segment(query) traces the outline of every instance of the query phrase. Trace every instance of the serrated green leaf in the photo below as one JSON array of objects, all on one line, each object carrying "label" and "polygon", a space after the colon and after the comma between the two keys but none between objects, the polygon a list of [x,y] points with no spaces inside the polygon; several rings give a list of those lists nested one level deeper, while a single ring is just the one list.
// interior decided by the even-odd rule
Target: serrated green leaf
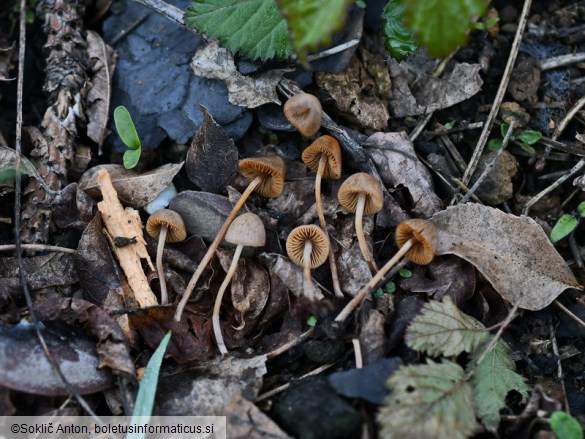
[{"label": "serrated green leaf", "polygon": [[502,145],[503,142],[502,139],[493,139],[488,142],[488,149],[491,151],[495,151],[499,149]]},{"label": "serrated green leaf", "polygon": [[388,439],[418,439],[422,438],[449,439],[468,439],[478,427],[473,408],[473,399],[471,387],[465,380],[464,370],[457,364],[449,361],[437,364],[428,359],[428,364],[415,366],[402,367],[391,376],[387,384],[392,393],[386,398],[376,419],[381,426],[381,437]]},{"label": "serrated green leaf", "polygon": [[[152,413],[158,382],[160,369],[166,349],[171,337],[171,331],[169,331],[162,340],[150,359],[145,370],[144,376],[141,381],[134,408],[131,423],[139,424],[147,423]],[[125,439],[140,439],[145,437],[145,432],[140,433],[128,433]]]},{"label": "serrated green leaf", "polygon": [[576,419],[567,413],[561,411],[557,411],[552,413],[550,420],[551,427],[558,439],[583,439],[583,429]]},{"label": "serrated green leaf", "polygon": [[137,165],[141,155],[141,148],[137,149],[133,149],[125,151],[123,155],[123,164],[126,169],[133,169]]},{"label": "serrated green leaf", "polygon": [[569,214],[564,214],[559,219],[553,228],[550,235],[551,242],[555,243],[556,242],[562,239],[573,231],[576,227],[578,223],[576,218]]},{"label": "serrated green leaf", "polygon": [[185,23],[190,27],[220,40],[223,46],[235,53],[240,52],[243,56],[253,59],[289,58],[292,52],[286,22],[279,12],[274,0],[194,0],[184,15]]},{"label": "serrated green leaf", "polygon": [[414,41],[411,31],[405,26],[404,19],[404,6],[397,0],[389,0],[382,13],[383,23],[382,31],[385,38],[385,46],[389,53],[397,60],[402,60],[415,53],[418,49],[418,44]]},{"label": "serrated green leaf", "polygon": [[[515,372],[515,364],[510,355],[510,350],[507,344],[501,340],[496,343],[494,348],[476,368],[475,365],[485,349],[477,349],[473,354],[468,369],[475,368],[470,384],[471,384],[475,401],[476,413],[486,428],[493,432],[497,431],[500,421],[500,410],[505,407],[505,400],[508,393],[513,390],[518,391],[524,398],[528,396],[529,389],[523,377]],[[485,348],[489,343],[491,336],[484,345]]]},{"label": "serrated green leaf", "polygon": [[458,355],[463,352],[472,352],[490,336],[482,323],[471,317],[461,312],[453,302],[449,296],[445,296],[442,302],[431,301],[425,305],[421,314],[417,316],[409,326],[405,337],[407,345],[413,349],[426,352],[429,356],[437,356],[441,355],[448,356]]},{"label": "serrated green leaf", "polygon": [[119,136],[124,144],[131,149],[137,149],[142,146],[130,114],[124,106],[117,106],[114,111],[114,118],[115,126]]},{"label": "serrated green leaf", "polygon": [[585,201],[583,201],[577,206],[577,210],[579,214],[581,217],[585,217]]},{"label": "serrated green leaf", "polygon": [[332,35],[343,27],[348,7],[352,2],[352,0],[277,0],[278,7],[287,22],[293,48],[300,61],[304,61],[308,52],[318,48],[321,46],[329,44]]},{"label": "serrated green leaf", "polygon": [[441,57],[447,55],[457,47],[465,43],[468,31],[472,28],[474,18],[482,15],[487,8],[489,0],[452,0],[448,1],[436,0],[401,0],[405,6],[405,13],[406,23],[413,33],[416,41],[422,45],[427,47],[427,51],[430,56]]},{"label": "serrated green leaf", "polygon": [[518,134],[517,137],[519,140],[529,145],[532,145],[536,143],[540,140],[542,139],[543,135],[538,131],[529,130],[525,130]]}]

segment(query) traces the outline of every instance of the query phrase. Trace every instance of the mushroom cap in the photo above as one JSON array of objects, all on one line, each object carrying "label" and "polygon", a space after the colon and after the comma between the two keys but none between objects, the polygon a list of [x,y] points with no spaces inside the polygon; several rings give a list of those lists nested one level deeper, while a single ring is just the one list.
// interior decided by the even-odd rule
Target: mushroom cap
[{"label": "mushroom cap", "polygon": [[284,188],[284,182],[286,171],[286,167],[284,161],[281,157],[275,155],[273,156],[251,158],[240,160],[239,165],[240,172],[250,181],[254,180],[256,177],[261,176],[264,180],[257,186],[256,190],[260,195],[271,198],[278,197],[282,192]]},{"label": "mushroom cap", "polygon": [[244,213],[233,220],[227,231],[224,240],[233,244],[254,247],[261,247],[265,245],[266,237],[264,225],[258,215],[251,213]]},{"label": "mushroom cap", "polygon": [[364,210],[364,215],[372,215],[380,211],[383,206],[384,200],[382,188],[380,183],[376,178],[369,174],[365,173],[356,173],[347,178],[342,184],[338,191],[338,202],[348,211],[355,213],[359,196],[363,192],[366,196],[366,200]]},{"label": "mushroom cap", "polygon": [[310,261],[310,267],[313,269],[323,264],[327,259],[329,252],[329,240],[326,234],[321,228],[316,225],[302,225],[292,230],[287,238],[286,247],[289,258],[298,265],[303,266],[303,259],[305,243],[309,239],[313,244]]},{"label": "mushroom cap", "polygon": [[405,255],[408,259],[417,264],[422,265],[428,264],[433,260],[438,241],[438,229],[431,221],[423,219],[410,219],[399,224],[396,229],[395,234],[395,239],[398,246],[401,247],[409,240],[413,238],[415,242],[412,248]]},{"label": "mushroom cap", "polygon": [[320,101],[313,95],[306,93],[300,93],[293,96],[287,100],[284,106],[284,114],[287,119],[303,136],[308,137],[314,135],[320,128],[322,121],[323,110]]},{"label": "mushroom cap", "polygon": [[168,228],[166,242],[176,242],[183,241],[186,237],[186,229],[182,217],[175,211],[168,209],[161,209],[154,212],[148,219],[146,225],[146,232],[152,237],[156,239],[159,237],[162,227],[166,225]]},{"label": "mushroom cap", "polygon": [[334,179],[339,179],[341,175],[341,151],[339,143],[336,138],[325,134],[317,139],[302,152],[302,160],[307,167],[312,171],[317,172],[320,160],[324,153],[327,157],[327,161],[322,176]]}]

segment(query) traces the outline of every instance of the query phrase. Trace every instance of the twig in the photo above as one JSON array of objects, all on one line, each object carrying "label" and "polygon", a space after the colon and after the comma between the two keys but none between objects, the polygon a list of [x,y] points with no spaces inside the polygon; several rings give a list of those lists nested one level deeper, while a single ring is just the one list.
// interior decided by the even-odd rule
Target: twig
[{"label": "twig", "polygon": [[187,27],[183,19],[184,12],[180,9],[175,6],[160,0],[133,0],[147,7],[157,13],[172,21],[179,26],[184,27],[196,33],[198,33],[194,30]]},{"label": "twig", "polygon": [[461,199],[459,203],[463,204],[469,201],[471,197],[476,191],[480,185],[487,177],[489,173],[493,168],[499,159],[503,151],[506,147],[512,135],[514,129],[515,121],[513,120],[509,123],[509,127],[504,138],[501,146],[496,152],[493,158],[487,165],[477,180],[465,196]]},{"label": "twig", "polygon": [[561,388],[563,393],[563,397],[565,405],[567,412],[570,412],[570,408],[566,390],[566,386],[565,384],[563,371],[562,367],[560,354],[556,338],[554,327],[552,321],[549,324],[549,328],[551,340],[552,344],[553,352],[557,358],[557,377],[561,383]]},{"label": "twig", "polygon": [[558,56],[546,59],[541,62],[541,70],[544,71],[577,63],[585,61],[585,52],[581,52],[577,53]]},{"label": "twig", "polygon": [[554,302],[565,314],[576,322],[576,323],[585,328],[585,322],[572,312],[560,302],[556,299]]},{"label": "twig", "polygon": [[[467,186],[462,183],[459,179],[453,176],[452,175],[451,179],[456,185],[459,189],[464,191],[464,193],[468,193],[470,190]],[[472,194],[471,197],[475,202],[482,204],[484,204],[476,195]]]},{"label": "twig", "polygon": [[20,229],[20,222],[22,187],[22,183],[20,171],[21,165],[23,110],[24,69],[25,61],[26,37],[26,0],[20,0],[19,33],[18,71],[17,86],[17,106],[15,142],[16,160],[14,222],[15,247],[21,282],[24,296],[30,313],[30,317],[40,344],[47,359],[69,393],[73,395],[83,409],[101,425],[104,424],[97,416],[86,401],[64,376],[59,366],[49,350],[40,328],[39,322],[36,315],[29,288],[23,263]]},{"label": "twig", "polygon": [[280,355],[297,346],[307,340],[313,333],[315,328],[310,328],[310,329],[301,334],[297,337],[290,341],[271,351],[266,354],[268,360],[276,357]]},{"label": "twig", "polygon": [[16,250],[19,251],[19,248],[29,251],[49,251],[66,253],[71,254],[75,254],[77,250],[68,248],[56,246],[47,245],[39,244],[20,244],[20,246],[13,244],[9,244],[7,245],[0,245],[0,252]]},{"label": "twig", "polygon": [[117,43],[124,38],[133,30],[146,20],[148,18],[148,14],[144,14],[135,21],[129,26],[126,28],[121,30],[121,31],[116,37],[111,40],[111,46],[115,45]]},{"label": "twig", "polygon": [[330,48],[320,52],[307,56],[307,60],[310,62],[327,57],[329,56],[343,51],[358,44],[360,40],[358,39],[351,39],[351,40],[336,46]]},{"label": "twig", "polygon": [[352,341],[353,346],[354,350],[355,364],[356,369],[360,369],[363,368],[363,360],[360,342],[358,338],[353,338]]},{"label": "twig", "polygon": [[529,10],[531,6],[532,0],[525,0],[522,12],[519,21],[516,33],[509,56],[507,64],[494,101],[487,119],[484,124],[482,132],[462,179],[463,184],[468,184],[477,166],[494,123],[505,94],[518,52],[527,20]]}]

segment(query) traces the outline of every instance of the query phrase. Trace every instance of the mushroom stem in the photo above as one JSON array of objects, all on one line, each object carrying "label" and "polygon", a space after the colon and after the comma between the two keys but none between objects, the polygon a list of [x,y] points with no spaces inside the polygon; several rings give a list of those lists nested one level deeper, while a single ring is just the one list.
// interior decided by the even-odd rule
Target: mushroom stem
[{"label": "mushroom stem", "polygon": [[216,237],[209,247],[208,250],[201,261],[187,286],[182,298],[175,313],[174,320],[178,322],[180,321],[184,309],[197,283],[205,268],[212,258],[219,245],[223,239],[231,223],[232,223],[240,209],[244,206],[245,202],[256,188],[262,181],[262,177],[258,176],[251,181],[234,207],[218,233]]},{"label": "mushroom stem", "polygon": [[[315,181],[315,194],[316,204],[320,225],[326,235],[328,235],[326,219],[325,220],[321,194],[321,186],[322,176],[327,162],[327,158],[326,154],[321,154],[321,155]],[[343,298],[344,296],[340,286],[339,278],[332,246],[330,246],[328,258],[330,267],[334,292],[336,297]]]},{"label": "mushroom stem", "polygon": [[365,206],[366,198],[366,194],[360,193],[358,198],[355,216],[355,224],[356,234],[358,239],[358,243],[362,254],[370,266],[371,270],[375,273],[378,272],[378,268],[373,259],[373,257],[368,247],[365,239],[365,235],[363,229],[363,214]]},{"label": "mushroom stem", "polygon": [[158,273],[160,286],[160,304],[164,305],[168,304],[168,296],[162,258],[167,235],[168,227],[166,225],[161,228],[158,240],[157,252],[156,257],[156,265]]},{"label": "mushroom stem", "polygon": [[362,301],[366,298],[368,294],[372,292],[377,285],[384,277],[389,270],[412,248],[416,241],[416,240],[411,237],[398,251],[362,288],[358,293],[342,310],[334,320],[338,322],[343,322],[351,313],[356,307],[360,305]]},{"label": "mushroom stem", "polygon": [[221,331],[219,316],[222,300],[225,292],[237,268],[238,262],[244,245],[239,244],[236,248],[231,264],[225,278],[218,291],[215,302],[212,317],[213,329],[217,345],[222,355],[226,355],[228,351],[225,345]]},{"label": "mushroom stem", "polygon": [[303,260],[303,290],[306,296],[308,291],[307,289],[311,282],[311,256],[313,249],[313,244],[311,240],[306,240],[304,245]]}]

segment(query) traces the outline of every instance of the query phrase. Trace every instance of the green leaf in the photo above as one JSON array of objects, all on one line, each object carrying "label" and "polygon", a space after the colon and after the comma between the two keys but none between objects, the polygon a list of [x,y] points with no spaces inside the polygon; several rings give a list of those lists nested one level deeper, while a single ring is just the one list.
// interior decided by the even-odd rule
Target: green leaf
[{"label": "green leaf", "polygon": [[506,135],[509,129],[510,125],[506,123],[502,123],[500,126],[500,132],[503,139]]},{"label": "green leaf", "polygon": [[125,150],[123,157],[123,164],[126,169],[133,169],[137,165],[141,155],[141,149],[131,149],[126,151]]},{"label": "green leaf", "polygon": [[521,148],[525,151],[531,156],[535,156],[536,152],[534,148],[531,146],[523,142],[521,142],[520,145]]},{"label": "green leaf", "polygon": [[517,135],[517,137],[519,140],[529,145],[532,145],[536,143],[540,140],[542,139],[543,135],[538,131],[529,130],[526,130]]},{"label": "green leaf", "polygon": [[490,0],[401,0],[405,7],[405,16],[407,25],[413,33],[417,42],[427,47],[427,51],[430,56],[441,57],[446,56],[457,47],[465,43],[467,33],[473,26],[473,19],[483,14]]},{"label": "green leaf", "polygon": [[137,149],[141,147],[141,143],[129,112],[124,106],[117,106],[114,111],[114,120],[117,132],[123,143],[131,149]]},{"label": "green leaf", "polygon": [[488,149],[491,151],[495,151],[499,149],[502,145],[503,141],[502,139],[493,139],[488,142]]},{"label": "green leaf", "polygon": [[404,25],[404,6],[396,0],[389,0],[383,11],[382,17],[383,19],[383,26],[382,31],[385,38],[385,46],[389,53],[397,60],[402,60],[415,53],[418,49],[418,44],[414,41],[411,31]]},{"label": "green leaf", "polygon": [[583,429],[576,419],[567,413],[561,411],[557,411],[552,413],[550,420],[551,427],[558,439],[583,439]]},{"label": "green leaf", "polygon": [[569,214],[564,214],[559,219],[553,228],[550,235],[551,242],[555,243],[556,242],[562,239],[572,232],[576,227],[578,223],[576,218]]},{"label": "green leaf", "polygon": [[[501,340],[496,343],[494,348],[476,368],[475,364],[485,349],[477,349],[472,355],[472,360],[469,364],[468,370],[475,367],[475,371],[470,382],[472,387],[475,401],[476,413],[486,428],[495,433],[500,423],[500,410],[505,407],[505,400],[508,393],[513,390],[518,391],[524,398],[528,396],[529,389],[523,377],[515,372],[515,364],[510,355],[510,350],[507,344]],[[484,343],[484,348],[488,346],[491,337]]]},{"label": "green leaf", "polygon": [[452,130],[455,125],[455,121],[451,121],[443,125],[443,128],[446,130]]},{"label": "green leaf", "polygon": [[463,352],[472,352],[490,336],[482,323],[460,311],[449,296],[445,296],[442,302],[431,301],[425,305],[421,314],[417,316],[409,326],[405,337],[407,345],[413,349],[426,352],[429,356],[437,356],[441,355],[448,356],[458,355]]},{"label": "green leaf", "polygon": [[372,297],[376,299],[377,299],[381,298],[384,294],[384,290],[381,289],[383,288],[378,288],[372,293]]},{"label": "green leaf", "polygon": [[457,439],[468,439],[478,427],[474,413],[471,386],[466,382],[463,369],[457,364],[449,361],[437,364],[428,359],[428,364],[415,366],[402,367],[391,376],[387,384],[392,393],[385,399],[377,417],[378,422],[381,426],[381,437],[388,439],[444,438]]},{"label": "green leaf", "polygon": [[585,201],[583,201],[577,206],[577,210],[579,214],[581,217],[585,217]]},{"label": "green leaf", "polygon": [[185,13],[184,20],[188,26],[219,40],[225,47],[233,52],[240,52],[243,56],[253,59],[288,58],[291,54],[291,47],[285,19],[281,16],[274,0],[194,0]]},{"label": "green leaf", "polygon": [[331,36],[343,27],[348,8],[353,0],[277,0],[277,4],[282,15],[287,22],[294,51],[300,60],[304,61],[308,52],[330,43]]},{"label": "green leaf", "polygon": [[[156,394],[160,368],[168,344],[171,337],[171,331],[169,331],[162,340],[150,359],[145,370],[144,376],[141,381],[135,404],[131,423],[136,423],[140,417],[140,423],[148,422],[148,418],[152,415],[152,411]],[[125,439],[138,439],[144,437],[146,433],[128,433]]]},{"label": "green leaf", "polygon": [[409,269],[403,268],[399,270],[399,275],[404,278],[409,278],[412,276],[412,272]]},{"label": "green leaf", "polygon": [[315,316],[309,316],[307,319],[307,324],[309,327],[313,327],[316,326],[317,322],[317,317]]},{"label": "green leaf", "polygon": [[385,286],[385,291],[390,294],[394,293],[396,290],[396,285],[393,281],[389,281]]}]

